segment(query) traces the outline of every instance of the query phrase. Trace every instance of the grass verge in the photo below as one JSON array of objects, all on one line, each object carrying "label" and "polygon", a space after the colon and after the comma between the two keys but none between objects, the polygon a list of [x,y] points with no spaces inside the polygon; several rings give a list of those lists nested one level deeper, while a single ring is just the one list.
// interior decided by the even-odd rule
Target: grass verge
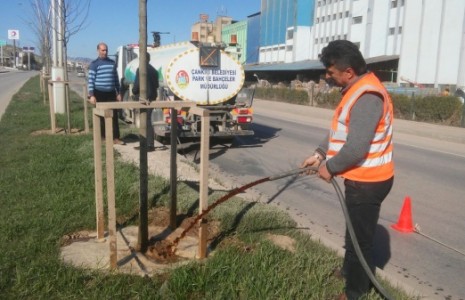
[{"label": "grass verge", "polygon": [[[0,165],[0,299],[7,299],[209,299],[329,299],[342,291],[343,283],[329,275],[332,269],[340,264],[341,260],[334,252],[311,240],[309,236],[296,229],[296,223],[284,212],[261,203],[248,202],[235,198],[221,205],[212,212],[210,217],[220,222],[220,233],[211,245],[216,253],[203,261],[195,261],[162,275],[149,278],[75,268],[60,262],[60,244],[63,236],[81,230],[95,230],[95,214],[92,136],[83,134],[61,135],[36,134],[49,128],[48,107],[44,105],[39,89],[39,78],[35,77],[28,81],[13,98],[0,123]],[[138,206],[138,169],[117,159],[115,168],[117,212],[119,223],[134,222]],[[178,214],[194,214],[199,191],[181,182],[178,187]],[[165,206],[169,202],[168,183],[158,176],[149,179],[150,206]],[[77,94],[72,93],[71,98],[73,117],[71,121],[73,128],[82,124],[82,101]],[[293,251],[283,249],[267,239],[268,234],[283,235],[295,240]],[[409,299],[406,295],[389,287],[396,299]],[[220,192],[211,192],[211,202],[221,196]],[[376,293],[372,292],[366,299],[381,299]],[[65,120],[58,118],[58,124],[65,124]],[[122,128],[123,134],[131,129]]]}]

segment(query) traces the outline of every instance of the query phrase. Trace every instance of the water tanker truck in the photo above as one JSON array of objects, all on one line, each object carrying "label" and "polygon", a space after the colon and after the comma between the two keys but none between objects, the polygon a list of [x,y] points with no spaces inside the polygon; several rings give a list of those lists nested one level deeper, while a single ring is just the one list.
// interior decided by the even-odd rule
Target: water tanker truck
[{"label": "water tanker truck", "polygon": [[[206,44],[183,42],[157,47],[148,47],[147,51],[150,55],[150,64],[158,71],[160,88],[157,101],[193,101],[200,107],[210,110],[210,137],[231,138],[237,136],[249,136],[254,134],[250,127],[253,116],[253,89],[244,88],[245,75],[242,65],[235,59],[223,50],[223,47],[212,44]],[[200,118],[194,114],[190,114],[188,109],[179,110],[176,118],[171,117],[171,109],[154,110],[152,117],[155,135],[158,140],[164,140],[169,138],[173,119],[177,121],[178,138],[185,138],[196,139],[200,137]],[[119,46],[117,53],[117,66],[124,93],[123,101],[132,101],[131,90],[139,64],[139,49],[137,45]],[[138,125],[138,111],[126,111],[124,115]]]}]

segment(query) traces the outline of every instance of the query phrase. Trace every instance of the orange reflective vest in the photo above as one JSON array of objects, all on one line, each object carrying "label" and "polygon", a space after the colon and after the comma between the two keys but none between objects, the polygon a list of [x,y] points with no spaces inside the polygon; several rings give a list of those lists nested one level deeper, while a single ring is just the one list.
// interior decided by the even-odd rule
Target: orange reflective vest
[{"label": "orange reflective vest", "polygon": [[350,87],[344,95],[336,110],[332,120],[327,157],[329,159],[337,154],[343,146],[347,140],[348,131],[352,107],[363,94],[369,92],[374,92],[382,96],[384,105],[383,114],[379,122],[369,150],[361,161],[355,166],[338,175],[351,180],[366,182],[377,182],[386,180],[391,178],[394,174],[392,135],[393,109],[391,98],[384,87],[378,79],[373,73],[368,73],[362,77]]}]

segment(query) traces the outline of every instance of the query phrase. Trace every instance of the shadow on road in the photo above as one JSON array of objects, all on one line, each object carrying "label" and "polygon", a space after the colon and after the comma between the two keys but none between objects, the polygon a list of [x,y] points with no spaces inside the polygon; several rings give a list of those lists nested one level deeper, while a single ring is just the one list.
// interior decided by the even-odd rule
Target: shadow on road
[{"label": "shadow on road", "polygon": [[[281,129],[264,125],[257,123],[252,124],[252,130],[256,133],[252,136],[240,136],[229,138],[211,138],[210,143],[210,150],[209,159],[214,159],[226,153],[230,149],[237,149],[257,147],[262,147],[266,142],[279,136],[278,133]],[[199,163],[200,157],[199,159],[200,143],[198,142],[186,142],[178,146],[178,153],[185,156],[189,155],[193,157],[193,163]]]}]

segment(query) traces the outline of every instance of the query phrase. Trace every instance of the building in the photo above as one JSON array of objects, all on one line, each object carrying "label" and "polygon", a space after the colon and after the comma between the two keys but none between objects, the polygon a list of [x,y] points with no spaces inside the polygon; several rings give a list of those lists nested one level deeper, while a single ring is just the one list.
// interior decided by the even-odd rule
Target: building
[{"label": "building", "polygon": [[233,21],[232,23],[223,27],[222,34],[222,42],[227,46],[225,50],[232,55],[241,63],[245,63],[247,55],[247,49],[245,46],[247,43],[247,20],[237,22]]},{"label": "building", "polygon": [[[385,81],[434,87],[465,87],[465,1],[460,0],[437,1],[433,0],[269,0],[261,0],[259,55],[258,65],[248,64],[246,71],[292,71],[299,72],[323,68],[318,62],[318,56],[321,51],[330,41],[338,39],[347,39],[357,44],[372,70]],[[257,30],[253,28],[249,26],[248,31]]]},{"label": "building", "polygon": [[459,0],[436,1],[432,0],[410,0],[405,2],[401,45],[400,45],[398,78],[400,82],[408,80],[428,86],[441,87],[445,86],[458,87],[465,87],[465,1]]},{"label": "building", "polygon": [[246,55],[245,64],[255,64],[259,62],[260,40],[260,22],[261,12],[256,13],[248,16],[247,23],[247,33],[246,46],[245,44],[246,50]]},{"label": "building", "polygon": [[292,62],[304,60],[309,58],[308,50],[311,27],[313,25],[314,11],[314,0],[261,0],[261,7],[260,34],[260,46],[259,63],[287,62]]},{"label": "building", "polygon": [[193,25],[191,29],[191,40],[194,41],[214,43],[218,43],[222,41],[222,37],[221,36],[223,27],[232,23],[232,18],[227,16],[218,16],[215,21],[210,22],[208,14],[200,14],[200,20]]}]

